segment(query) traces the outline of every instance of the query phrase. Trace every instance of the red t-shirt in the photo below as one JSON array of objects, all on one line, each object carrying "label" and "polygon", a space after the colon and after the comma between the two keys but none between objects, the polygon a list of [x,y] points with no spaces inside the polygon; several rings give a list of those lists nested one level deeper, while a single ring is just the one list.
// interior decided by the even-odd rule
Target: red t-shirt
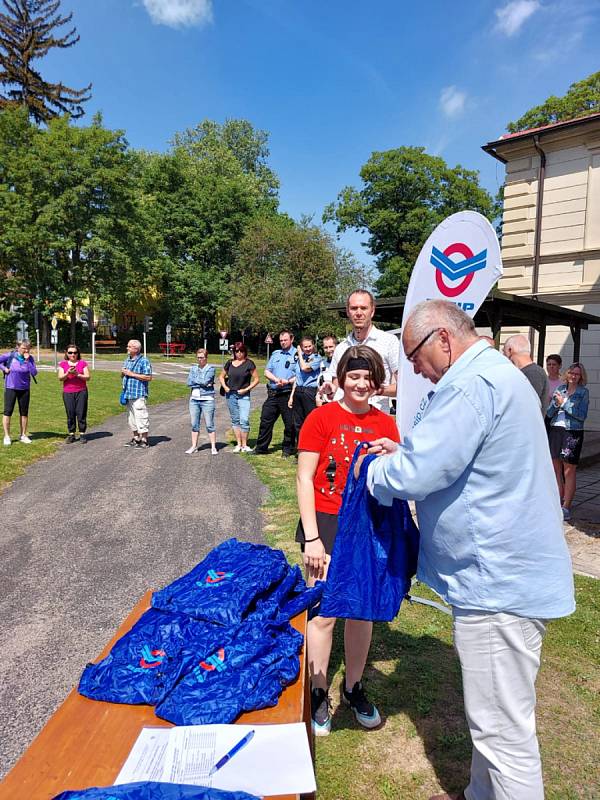
[{"label": "red t-shirt", "polygon": [[315,490],[315,506],[317,511],[333,514],[339,513],[351,459],[358,444],[364,442],[386,437],[399,443],[400,437],[394,418],[371,406],[365,414],[353,414],[342,408],[339,402],[332,402],[313,410],[307,417],[300,431],[298,449],[319,453],[319,460],[313,481]]}]

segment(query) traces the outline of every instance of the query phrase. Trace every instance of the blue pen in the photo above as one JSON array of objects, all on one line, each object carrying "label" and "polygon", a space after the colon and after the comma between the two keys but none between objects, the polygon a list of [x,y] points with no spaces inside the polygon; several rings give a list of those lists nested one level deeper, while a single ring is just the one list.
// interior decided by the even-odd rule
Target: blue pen
[{"label": "blue pen", "polygon": [[247,734],[213,766],[209,774],[211,776],[225,765],[238,752],[251,741],[254,736],[255,731],[253,729]]}]

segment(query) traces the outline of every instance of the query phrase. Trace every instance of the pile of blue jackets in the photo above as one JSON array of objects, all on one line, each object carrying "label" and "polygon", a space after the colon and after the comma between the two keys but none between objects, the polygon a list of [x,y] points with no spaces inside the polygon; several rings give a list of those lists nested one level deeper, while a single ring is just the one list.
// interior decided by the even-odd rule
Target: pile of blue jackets
[{"label": "pile of blue jackets", "polygon": [[85,790],[67,791],[55,797],[54,800],[258,800],[256,796],[241,792],[232,792],[196,786],[153,782],[139,782],[115,786],[90,788]]},{"label": "pile of blue jackets", "polygon": [[265,546],[230,539],[217,547],[191,571],[153,595],[152,606],[114,646],[108,656],[99,663],[87,665],[79,683],[78,691],[88,698],[112,702],[154,705],[157,716],[179,725],[233,722],[241,713],[276,705],[283,688],[295,680],[299,671],[299,654],[304,637],[290,625],[290,619],[302,610],[318,603],[324,584],[307,589],[299,567],[290,567],[282,552]]}]

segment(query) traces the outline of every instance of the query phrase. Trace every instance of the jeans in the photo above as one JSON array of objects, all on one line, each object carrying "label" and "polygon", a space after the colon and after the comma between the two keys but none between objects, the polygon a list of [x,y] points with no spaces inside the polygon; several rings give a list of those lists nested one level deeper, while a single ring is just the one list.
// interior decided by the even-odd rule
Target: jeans
[{"label": "jeans", "polygon": [[536,733],[535,710],[536,701],[535,682],[540,663],[541,648],[545,629],[545,621],[520,617],[506,613],[454,610],[454,644],[461,662],[465,711],[473,745],[470,782],[464,793],[467,800],[544,800],[540,757]]},{"label": "jeans", "polygon": [[236,392],[229,392],[227,395],[227,401],[230,413],[232,427],[241,429],[243,431],[248,432],[250,428],[249,422],[250,408],[250,397],[249,393],[240,395]]},{"label": "jeans", "polygon": [[190,398],[189,403],[189,407],[192,431],[198,432],[200,428],[200,421],[202,416],[204,416],[207,432],[211,433],[215,431],[215,426],[214,422],[215,414],[215,401],[213,398],[197,400],[199,399]]}]

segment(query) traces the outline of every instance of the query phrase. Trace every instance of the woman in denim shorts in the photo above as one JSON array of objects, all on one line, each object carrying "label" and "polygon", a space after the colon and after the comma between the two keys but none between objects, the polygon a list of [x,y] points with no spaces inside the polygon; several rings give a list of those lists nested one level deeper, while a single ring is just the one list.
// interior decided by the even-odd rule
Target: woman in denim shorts
[{"label": "woman in denim shorts", "polygon": [[208,353],[206,349],[199,348],[196,354],[198,363],[191,368],[187,383],[192,388],[189,404],[192,430],[191,434],[192,444],[185,454],[193,454],[198,448],[198,442],[201,418],[204,417],[213,456],[218,453],[216,446],[216,436],[214,420],[215,414],[215,394],[214,390],[215,372],[215,367],[207,363]]},{"label": "woman in denim shorts", "polygon": [[561,500],[564,520],[569,520],[571,516],[571,506],[576,490],[576,469],[579,462],[583,441],[584,423],[588,413],[589,401],[589,391],[586,386],[587,374],[583,365],[577,361],[569,367],[565,376],[565,380],[554,392],[545,416],[550,420],[549,435],[549,445]]}]

